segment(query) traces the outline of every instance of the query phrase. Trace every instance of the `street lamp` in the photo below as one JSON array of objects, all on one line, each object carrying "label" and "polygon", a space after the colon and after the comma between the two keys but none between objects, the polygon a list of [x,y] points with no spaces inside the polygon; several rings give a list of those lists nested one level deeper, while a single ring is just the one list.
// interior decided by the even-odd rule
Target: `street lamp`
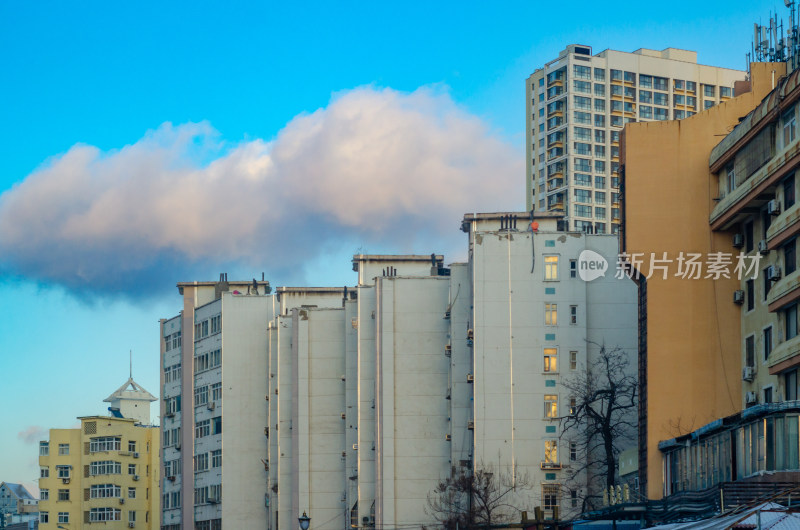
[{"label": "street lamp", "polygon": [[308,530],[311,518],[307,516],[307,515],[305,511],[304,511],[302,516],[298,518],[299,525],[301,530]]}]

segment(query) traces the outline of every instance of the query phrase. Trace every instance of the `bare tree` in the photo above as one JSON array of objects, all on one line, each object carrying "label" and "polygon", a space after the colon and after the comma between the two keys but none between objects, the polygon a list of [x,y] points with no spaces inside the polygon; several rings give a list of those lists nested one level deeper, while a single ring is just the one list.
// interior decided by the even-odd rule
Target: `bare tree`
[{"label": "bare tree", "polygon": [[480,468],[474,471],[464,470],[458,471],[454,466],[451,470],[450,476],[440,481],[434,490],[428,493],[426,512],[439,522],[442,528],[448,530],[478,528],[488,528],[494,525],[510,522],[520,516],[521,509],[513,505],[513,492],[532,488],[528,475],[512,477],[506,473],[494,474],[491,467]]},{"label": "bare tree", "polygon": [[629,357],[623,349],[618,347],[608,349],[601,344],[594,360],[588,365],[586,370],[564,380],[562,384],[571,394],[569,411],[568,415],[561,417],[561,440],[571,442],[570,453],[576,457],[568,472],[567,481],[573,484],[587,484],[587,492],[583,496],[583,511],[596,508],[602,489],[615,484],[617,460],[620,452],[632,446],[636,439],[637,431],[637,402],[638,381],[631,369]]}]

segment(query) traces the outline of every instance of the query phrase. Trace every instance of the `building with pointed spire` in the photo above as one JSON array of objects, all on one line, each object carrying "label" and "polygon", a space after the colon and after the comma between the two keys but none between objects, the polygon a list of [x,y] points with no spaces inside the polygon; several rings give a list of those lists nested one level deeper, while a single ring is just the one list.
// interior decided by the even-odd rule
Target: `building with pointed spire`
[{"label": "building with pointed spire", "polygon": [[109,415],[80,417],[80,427],[73,429],[50,429],[48,440],[40,442],[39,452],[40,472],[40,498],[39,523],[42,530],[60,528],[82,528],[95,523],[103,523],[105,528],[136,528],[145,530],[158,529],[160,525],[159,501],[160,497],[158,457],[159,453],[160,429],[150,424],[150,403],[158,399],[133,380],[132,375],[122,386],[103,401],[109,403]]}]

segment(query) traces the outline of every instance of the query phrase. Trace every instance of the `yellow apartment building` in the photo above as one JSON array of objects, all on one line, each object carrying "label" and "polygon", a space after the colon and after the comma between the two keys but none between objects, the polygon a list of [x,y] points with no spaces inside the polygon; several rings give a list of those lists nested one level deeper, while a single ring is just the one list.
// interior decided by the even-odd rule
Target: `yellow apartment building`
[{"label": "yellow apartment building", "polygon": [[[686,435],[713,421],[738,412],[743,408],[742,371],[742,307],[733,300],[742,283],[732,274],[728,277],[706,277],[707,267],[698,279],[686,274],[688,254],[698,254],[706,267],[710,255],[720,252],[736,255],[739,249],[734,246],[734,231],[711,225],[710,216],[721,200],[716,178],[708,165],[712,149],[771,92],[785,72],[785,63],[753,63],[751,67],[750,80],[736,83],[735,97],[689,118],[677,121],[632,123],[627,125],[623,137],[623,218],[620,245],[639,272],[639,376],[641,384],[639,452],[640,481],[648,498],[661,498],[664,493],[664,468],[658,442]],[[653,257],[670,261],[667,272],[651,267]]]},{"label": "yellow apartment building", "polygon": [[[49,439],[39,443],[40,481],[40,529],[45,530],[60,528],[73,529],[98,527],[108,529],[136,528],[142,530],[157,530],[160,524],[159,459],[160,428],[149,425],[149,403],[157,399],[130,379],[105,401],[111,402],[110,416],[89,416],[80,418],[80,429],[51,429]],[[122,411],[129,412],[125,418]]]}]

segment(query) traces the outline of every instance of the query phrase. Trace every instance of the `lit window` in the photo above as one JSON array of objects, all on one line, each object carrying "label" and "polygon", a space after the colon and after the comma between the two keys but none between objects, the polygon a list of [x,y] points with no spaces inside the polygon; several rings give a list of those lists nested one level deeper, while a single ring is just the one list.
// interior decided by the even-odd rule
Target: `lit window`
[{"label": "lit window", "polygon": [[553,281],[558,280],[558,256],[554,256],[544,256],[545,268],[545,280]]},{"label": "lit window", "polygon": [[553,326],[557,325],[557,304],[545,303],[545,325]]},{"label": "lit window", "polygon": [[557,418],[558,415],[557,410],[558,395],[544,395],[544,418]]},{"label": "lit window", "polygon": [[557,348],[544,348],[544,372],[557,372]]},{"label": "lit window", "polygon": [[545,447],[544,462],[550,464],[554,464],[558,463],[558,455],[557,440],[545,440]]}]

